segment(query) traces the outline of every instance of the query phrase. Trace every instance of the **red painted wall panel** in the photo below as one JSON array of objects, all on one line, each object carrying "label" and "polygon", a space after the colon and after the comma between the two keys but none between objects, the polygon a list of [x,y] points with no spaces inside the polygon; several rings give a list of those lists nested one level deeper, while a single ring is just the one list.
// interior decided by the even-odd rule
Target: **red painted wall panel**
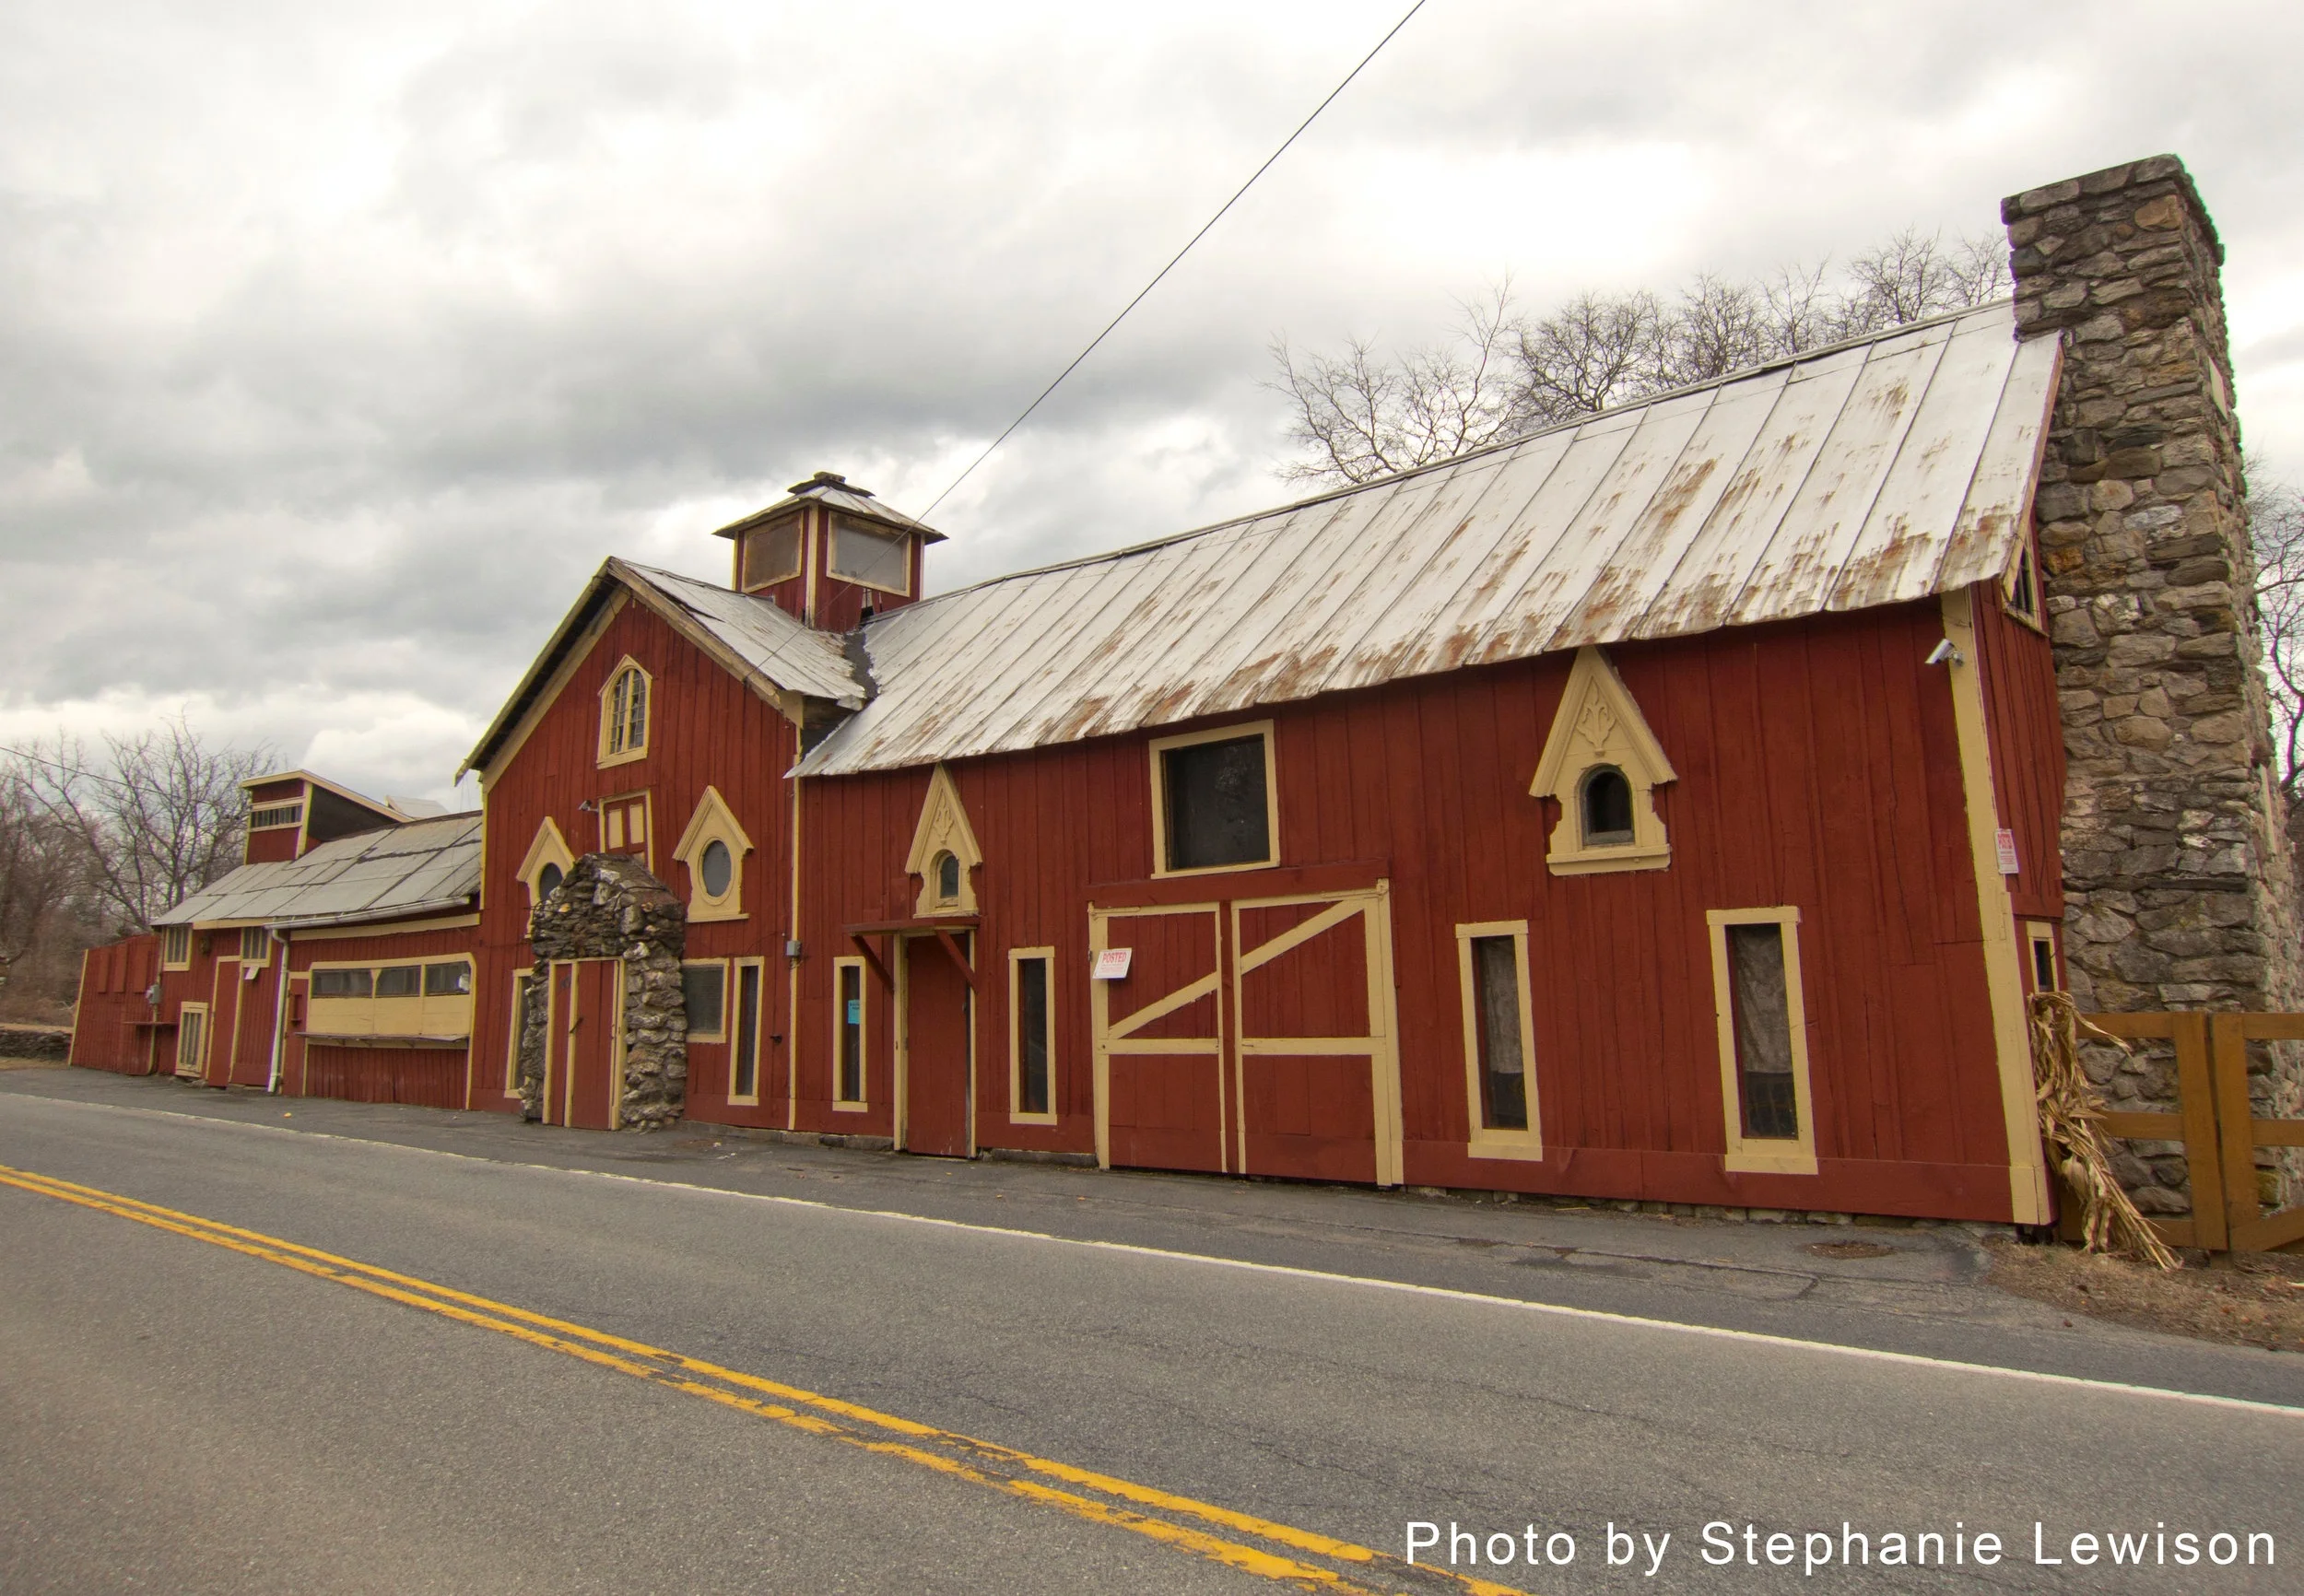
[{"label": "red painted wall panel", "polygon": [[134,1074],[150,1074],[153,1064],[151,1019],[155,1011],[147,999],[147,990],[158,978],[159,938],[145,933],[85,952],[69,1060],[71,1065]]}]

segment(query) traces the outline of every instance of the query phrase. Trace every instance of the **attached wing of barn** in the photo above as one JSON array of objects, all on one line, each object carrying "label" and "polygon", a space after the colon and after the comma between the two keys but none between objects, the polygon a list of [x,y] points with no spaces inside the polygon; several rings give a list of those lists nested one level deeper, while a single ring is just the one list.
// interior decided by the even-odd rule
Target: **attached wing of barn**
[{"label": "attached wing of barn", "polygon": [[1595,417],[1432,466],[1121,553],[1008,577],[901,608],[871,624],[865,644],[877,695],[799,765],[802,775],[844,774],[1053,745],[1586,645],[1655,639],[1922,599],[2004,572],[2023,536],[2059,365],[2054,338],[2017,341],[2011,307],[2002,302]]},{"label": "attached wing of barn", "polygon": [[387,920],[433,910],[469,909],[479,886],[481,816],[470,814],[421,821],[322,844],[297,860],[243,865],[156,918],[156,924],[267,924],[275,927]]}]

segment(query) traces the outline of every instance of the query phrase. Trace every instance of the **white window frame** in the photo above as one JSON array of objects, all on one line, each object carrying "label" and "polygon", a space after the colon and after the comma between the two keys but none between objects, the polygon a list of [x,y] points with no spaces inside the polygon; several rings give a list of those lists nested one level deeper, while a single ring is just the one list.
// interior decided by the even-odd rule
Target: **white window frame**
[{"label": "white window frame", "polygon": [[[1149,740],[1147,744],[1152,798],[1154,878],[1198,876],[1275,868],[1282,855],[1279,830],[1275,722],[1264,720]],[[1212,743],[1247,740],[1250,736],[1261,737],[1264,754],[1267,829],[1267,853],[1263,860],[1181,869],[1170,868],[1168,858],[1170,833],[1164,757],[1170,750]]]},{"label": "white window frame", "polygon": [[[1468,1112],[1467,1153],[1470,1157],[1541,1160],[1544,1156],[1534,1033],[1532,982],[1528,950],[1529,922],[1522,921],[1460,923],[1455,928],[1459,955],[1460,995]],[[1481,1066],[1477,1012],[1476,972],[1473,951],[1474,940],[1509,936],[1513,940],[1522,1053],[1523,1081],[1528,1123],[1524,1130],[1487,1128],[1483,1122]]]},{"label": "white window frame", "polygon": [[[1707,916],[1712,956],[1717,1038],[1721,1062],[1726,1141],[1725,1169],[1732,1173],[1816,1175],[1816,1126],[1799,936],[1802,911],[1793,905],[1712,910]],[[1789,1026],[1799,1132],[1796,1139],[1745,1138],[1742,1122],[1742,1101],[1734,1032],[1732,971],[1728,956],[1727,930],[1731,925],[1771,924],[1781,927]]]}]

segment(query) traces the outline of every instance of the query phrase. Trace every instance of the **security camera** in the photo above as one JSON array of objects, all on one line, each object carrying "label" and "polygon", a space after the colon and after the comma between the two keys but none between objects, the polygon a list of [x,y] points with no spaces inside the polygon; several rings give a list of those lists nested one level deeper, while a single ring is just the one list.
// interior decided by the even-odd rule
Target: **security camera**
[{"label": "security camera", "polygon": [[1924,663],[1930,665],[1957,664],[1964,663],[1962,654],[1948,639],[1943,639],[1927,656]]}]

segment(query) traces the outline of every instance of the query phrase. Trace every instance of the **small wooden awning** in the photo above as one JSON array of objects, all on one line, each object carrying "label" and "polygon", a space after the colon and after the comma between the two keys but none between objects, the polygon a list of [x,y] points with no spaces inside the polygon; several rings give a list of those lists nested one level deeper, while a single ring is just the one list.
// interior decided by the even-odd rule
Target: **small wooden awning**
[{"label": "small wooden awning", "polygon": [[883,983],[893,989],[892,973],[871,939],[892,935],[933,933],[972,991],[978,987],[977,972],[961,951],[953,934],[957,931],[974,931],[980,923],[979,917],[970,915],[905,919],[842,926],[842,930]]}]

